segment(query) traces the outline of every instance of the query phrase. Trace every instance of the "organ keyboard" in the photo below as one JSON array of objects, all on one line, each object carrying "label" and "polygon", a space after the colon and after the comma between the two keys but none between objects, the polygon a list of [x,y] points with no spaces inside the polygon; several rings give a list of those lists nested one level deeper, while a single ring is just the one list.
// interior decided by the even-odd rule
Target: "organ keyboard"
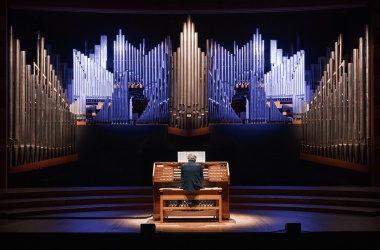
[{"label": "organ keyboard", "polygon": [[[160,218],[161,205],[160,204],[160,189],[165,188],[179,188],[181,179],[181,165],[186,162],[155,162],[153,166],[152,180],[153,182],[153,220],[159,220]],[[204,177],[203,188],[216,187],[222,188],[222,219],[230,219],[229,202],[229,190],[230,178],[229,167],[228,162],[220,161],[222,162],[198,162],[203,168]]]}]

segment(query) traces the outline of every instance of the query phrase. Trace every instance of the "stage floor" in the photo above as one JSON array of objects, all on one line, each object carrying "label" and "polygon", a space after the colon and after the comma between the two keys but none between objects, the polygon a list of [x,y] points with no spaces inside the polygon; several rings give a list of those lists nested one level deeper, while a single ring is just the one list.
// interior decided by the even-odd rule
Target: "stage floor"
[{"label": "stage floor", "polygon": [[155,233],[176,233],[239,232],[262,232],[285,233],[287,223],[296,223],[301,225],[301,233],[314,232],[380,232],[380,217],[309,212],[265,210],[245,210],[231,210],[230,220],[224,220],[220,223],[214,220],[205,218],[201,220],[195,219],[173,219],[165,222],[155,221],[152,218],[152,211],[139,210],[94,212],[88,212],[35,216],[25,218],[9,219],[0,219],[0,232],[29,233],[27,232],[41,233],[141,233],[141,224],[155,224]]},{"label": "stage floor", "polygon": [[152,211],[138,210],[63,214],[17,219],[0,219],[0,241],[2,245],[14,248],[29,246],[33,249],[101,249],[177,249],[185,250],[206,249],[230,250],[235,249],[309,249],[378,249],[380,236],[380,217],[308,212],[264,210],[245,210],[231,210],[230,219],[221,222],[213,221],[176,221],[162,222],[152,220]]}]

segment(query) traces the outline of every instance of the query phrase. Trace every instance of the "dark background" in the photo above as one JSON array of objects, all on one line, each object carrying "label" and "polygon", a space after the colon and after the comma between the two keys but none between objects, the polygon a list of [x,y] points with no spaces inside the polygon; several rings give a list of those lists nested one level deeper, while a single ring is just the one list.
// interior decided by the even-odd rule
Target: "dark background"
[{"label": "dark background", "polygon": [[[77,126],[77,140],[79,161],[9,176],[9,187],[54,186],[90,186],[151,185],[153,163],[159,161],[177,161],[177,151],[206,151],[206,161],[228,161],[230,165],[231,185],[307,185],[370,186],[369,174],[305,161],[299,159],[302,126],[289,124],[270,124],[246,125],[215,125],[210,127],[210,134],[192,137],[184,137],[167,134],[167,126],[163,125],[132,126],[100,125]],[[357,8],[281,12],[225,14],[194,14],[190,15],[199,36],[199,46],[204,52],[206,39],[212,39],[231,51],[235,41],[240,48],[251,40],[257,29],[264,39],[267,54],[270,40],[277,40],[278,48],[283,49],[284,55],[291,55],[298,50],[305,50],[306,58],[306,69],[318,61],[318,56],[326,56],[326,47],[333,47],[339,34],[343,34],[343,51],[349,58],[352,48],[356,48],[359,37],[364,35],[364,26],[369,23],[368,8]],[[100,35],[108,35],[108,52],[112,52],[112,44],[121,29],[127,40],[137,47],[145,39],[147,52],[168,36],[172,38],[174,51],[178,45],[180,34],[189,14],[132,14],[88,13],[22,10],[9,10],[8,25],[13,27],[14,37],[21,40],[21,49],[26,51],[28,63],[35,61],[36,42],[38,32],[46,39],[46,43],[52,45],[52,52],[60,55],[62,62],[72,63],[72,50],[76,49],[84,52],[100,43]],[[112,72],[112,57],[109,57],[108,66]],[[270,62],[266,54],[266,65]]]},{"label": "dark background", "polygon": [[302,125],[284,124],[266,124],[220,125],[210,125],[210,133],[205,135],[189,137],[185,137],[167,134],[167,125],[138,125],[134,126],[118,125],[97,125],[77,126],[77,134],[79,161],[71,163],[13,175],[9,176],[9,187],[112,186],[152,186],[152,175],[154,162],[177,162],[177,151],[206,151],[206,161],[225,161],[229,163],[231,185],[236,186],[265,185],[325,186],[370,186],[370,174],[300,160],[300,154]]},{"label": "dark background", "polygon": [[152,14],[86,13],[51,11],[9,10],[9,24],[14,30],[15,38],[21,40],[21,48],[27,51],[27,57],[30,62],[34,61],[34,56],[38,31],[45,38],[47,44],[51,44],[53,53],[60,54],[62,61],[72,65],[72,50],[75,49],[85,53],[85,47],[92,49],[100,43],[100,35],[107,35],[109,58],[108,68],[112,68],[112,60],[113,42],[121,29],[127,40],[136,47],[145,39],[146,51],[151,50],[169,36],[172,40],[174,51],[179,45],[180,34],[183,30],[183,24],[189,16],[194,24],[199,37],[199,47],[205,52],[206,39],[212,39],[231,52],[235,41],[240,48],[251,40],[257,29],[265,42],[267,68],[269,63],[269,46],[270,40],[277,40],[278,49],[283,49],[284,55],[291,56],[299,50],[304,50],[306,57],[306,69],[310,69],[310,64],[318,63],[318,56],[326,56],[326,47],[333,47],[339,34],[343,35],[343,44],[347,53],[351,53],[353,47],[357,47],[358,38],[364,34],[364,28],[369,22],[368,9],[364,7],[356,8],[300,11],[255,13],[195,14]]}]

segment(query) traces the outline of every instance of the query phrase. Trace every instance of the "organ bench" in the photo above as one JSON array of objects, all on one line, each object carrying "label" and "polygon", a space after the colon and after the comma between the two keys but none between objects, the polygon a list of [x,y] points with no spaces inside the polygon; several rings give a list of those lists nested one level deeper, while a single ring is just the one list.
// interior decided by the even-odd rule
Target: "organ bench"
[{"label": "organ bench", "polygon": [[[183,189],[177,188],[160,188],[160,222],[164,222],[164,218],[171,216],[212,216],[217,217],[219,222],[223,221],[222,220],[222,188],[204,188],[196,191],[190,192]],[[199,203],[195,206],[172,206],[168,204],[168,201],[188,201],[190,200],[194,202],[206,201],[208,202],[213,201],[210,206],[206,204]]]}]

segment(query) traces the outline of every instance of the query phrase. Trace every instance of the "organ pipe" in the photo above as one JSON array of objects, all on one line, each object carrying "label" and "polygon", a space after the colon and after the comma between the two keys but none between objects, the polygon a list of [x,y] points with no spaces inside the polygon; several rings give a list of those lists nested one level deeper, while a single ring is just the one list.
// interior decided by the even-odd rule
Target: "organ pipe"
[{"label": "organ pipe", "polygon": [[326,157],[368,166],[370,163],[370,142],[369,138],[370,132],[370,118],[369,114],[370,110],[369,95],[370,95],[368,71],[368,27],[365,27],[365,36],[359,38],[358,48],[352,49],[352,62],[346,62],[342,57],[342,35],[338,35],[338,40],[335,44],[334,51],[332,51],[319,85],[310,103],[310,108],[303,115],[303,127],[302,152],[319,156]]},{"label": "organ pipe", "polygon": [[[170,37],[146,54],[144,50],[144,44],[138,49],[128,42],[120,30],[114,42],[114,77],[113,84],[107,76],[113,74],[104,69],[107,60],[102,57],[105,53],[102,48],[106,47],[103,43],[106,39],[102,37],[100,46],[96,46],[95,55],[88,57],[79,52],[74,52],[74,85],[72,111],[76,113],[79,120],[84,120],[88,122],[122,124],[132,124],[131,119],[133,110],[130,106],[132,98],[127,90],[127,85],[139,84],[143,86],[143,94],[148,103],[141,116],[137,118],[136,123],[169,123],[170,127],[182,129],[195,129],[207,127],[210,122],[242,123],[242,119],[235,112],[231,106],[232,99],[235,94],[235,87],[240,85],[249,87],[249,106],[247,110],[247,122],[257,123],[285,121],[285,117],[281,115],[268,117],[269,113],[273,114],[278,113],[276,105],[267,106],[271,101],[286,100],[293,102],[293,110],[294,118],[299,119],[301,113],[306,110],[304,62],[304,55],[303,50],[290,58],[283,57],[282,50],[276,48],[276,41],[271,41],[271,59],[272,71],[264,75],[264,42],[261,35],[257,29],[251,40],[247,44],[240,48],[235,44],[233,54],[212,40],[206,40],[206,54],[198,48],[198,35],[195,31],[194,25],[189,18],[183,25],[183,30],[180,34],[180,44],[176,51],[172,52]],[[107,101],[108,105],[103,105],[92,121],[86,117],[86,111],[88,100],[97,100],[103,104]],[[104,91],[102,85],[114,87]],[[93,77],[99,73],[102,77]]]},{"label": "organ pipe", "polygon": [[207,71],[205,66],[206,58],[205,54],[201,52],[198,46],[198,34],[195,32],[195,28],[189,17],[187,21],[183,25],[183,31],[180,35],[180,45],[176,52],[173,52],[173,64],[171,73],[172,77],[172,91],[170,94],[170,126],[179,129],[196,129],[208,126],[205,116],[208,110],[207,103]]},{"label": "organ pipe", "polygon": [[61,85],[61,81],[57,76],[58,74],[51,63],[50,58],[45,49],[45,39],[38,34],[37,45],[36,61],[31,64],[26,64],[26,52],[20,50],[20,41],[13,38],[13,29],[10,27],[9,54],[9,90],[8,94],[9,98],[9,126],[8,157],[9,155],[8,167],[13,167],[72,154],[76,154],[76,142],[75,127],[76,117],[69,109],[69,101]]}]

